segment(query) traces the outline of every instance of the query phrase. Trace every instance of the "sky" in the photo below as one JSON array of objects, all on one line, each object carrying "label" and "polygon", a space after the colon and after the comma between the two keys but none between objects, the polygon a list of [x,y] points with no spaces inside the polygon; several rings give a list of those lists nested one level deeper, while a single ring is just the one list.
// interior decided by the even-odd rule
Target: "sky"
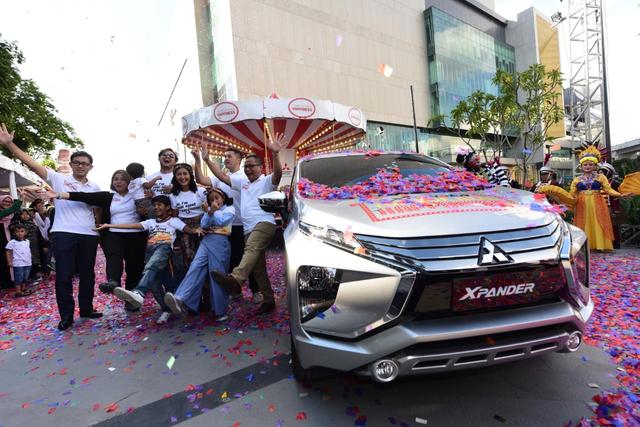
[{"label": "sky", "polygon": [[[149,174],[157,169],[157,152],[164,147],[177,147],[181,136],[181,117],[202,106],[200,91],[196,38],[192,0],[0,0],[0,34],[3,39],[17,42],[27,60],[20,69],[23,77],[33,79],[52,100],[62,118],[72,124],[87,149],[94,157],[94,168],[89,177],[106,189],[116,164],[123,169],[130,161],[144,163]],[[605,0],[611,131],[613,145],[640,137],[640,132],[635,105],[640,98],[640,84],[636,81],[640,64],[640,0]],[[495,0],[495,12],[514,21],[518,12],[532,6],[548,16],[560,10],[566,16],[567,0]],[[185,59],[186,65],[164,118],[158,127],[158,122]],[[563,71],[568,76],[567,50],[568,40],[561,43],[561,55],[565,60]],[[567,21],[559,26],[561,40],[568,36]],[[185,156],[184,148],[180,147],[181,161]],[[175,111],[173,124],[170,116]]]}]

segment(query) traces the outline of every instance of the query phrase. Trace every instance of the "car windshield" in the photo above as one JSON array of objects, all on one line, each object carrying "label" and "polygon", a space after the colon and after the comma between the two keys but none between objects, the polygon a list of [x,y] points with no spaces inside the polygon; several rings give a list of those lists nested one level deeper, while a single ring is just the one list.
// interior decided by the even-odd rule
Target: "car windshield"
[{"label": "car windshield", "polygon": [[300,177],[321,185],[325,185],[329,187],[338,187],[349,186],[366,181],[377,174],[381,168],[397,168],[401,175],[406,177],[412,174],[423,175],[436,175],[440,172],[446,172],[450,169],[438,162],[429,159],[425,157],[412,154],[383,154],[376,156],[344,156],[312,159],[304,162],[300,165]]},{"label": "car windshield", "polygon": [[301,175],[297,185],[298,194],[305,198],[330,200],[339,199],[355,199],[366,200],[401,194],[472,191],[493,187],[487,180],[472,173],[459,169],[453,169],[434,160],[413,154],[377,154],[366,156],[349,156],[313,159],[301,163],[300,168]]}]

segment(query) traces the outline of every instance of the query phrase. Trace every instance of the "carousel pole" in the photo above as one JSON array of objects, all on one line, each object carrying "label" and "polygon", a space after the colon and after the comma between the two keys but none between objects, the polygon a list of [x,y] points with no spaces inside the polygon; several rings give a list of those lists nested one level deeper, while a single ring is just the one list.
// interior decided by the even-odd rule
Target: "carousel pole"
[{"label": "carousel pole", "polygon": [[267,129],[268,123],[266,118],[263,118],[263,131],[264,153],[264,161],[265,171],[267,174],[270,173],[270,168],[268,158],[267,137]]}]

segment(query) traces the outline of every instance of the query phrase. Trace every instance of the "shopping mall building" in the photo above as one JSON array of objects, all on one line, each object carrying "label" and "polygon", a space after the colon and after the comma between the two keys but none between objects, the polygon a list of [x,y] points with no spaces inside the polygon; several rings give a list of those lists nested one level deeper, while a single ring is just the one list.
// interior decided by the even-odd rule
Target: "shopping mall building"
[{"label": "shopping mall building", "polygon": [[[447,116],[458,102],[477,90],[496,91],[490,81],[498,69],[521,71],[536,63],[542,63],[549,69],[560,69],[558,33],[549,19],[533,8],[518,13],[517,21],[506,20],[494,11],[493,1],[459,0],[194,0],[203,104],[208,105],[225,100],[263,99],[274,92],[281,98],[300,97],[330,100],[362,109],[368,119],[366,144],[375,149],[415,150],[411,88],[412,86],[419,151],[452,163],[461,140],[433,124],[432,118],[439,115]],[[564,122],[549,129],[552,136],[565,136]],[[381,72],[385,65],[393,70],[388,77]],[[505,157],[515,157],[517,149]]]}]

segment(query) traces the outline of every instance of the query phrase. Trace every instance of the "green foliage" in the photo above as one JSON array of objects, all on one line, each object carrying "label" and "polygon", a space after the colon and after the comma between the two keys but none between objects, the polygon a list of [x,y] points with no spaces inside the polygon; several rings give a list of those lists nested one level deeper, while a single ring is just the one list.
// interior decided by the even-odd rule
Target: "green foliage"
[{"label": "green foliage", "polygon": [[51,156],[47,155],[46,156],[40,163],[44,166],[55,171],[55,169],[56,171],[58,166],[54,159]]},{"label": "green foliage", "polygon": [[636,196],[629,198],[620,200],[620,206],[626,215],[626,223],[633,225],[640,225],[640,196]]},{"label": "green foliage", "polygon": [[628,158],[622,159],[614,160],[612,164],[616,170],[616,171],[621,178],[624,178],[627,174],[635,172],[640,171],[640,157],[633,159],[626,159]]},{"label": "green foliage", "polygon": [[83,143],[76,135],[70,124],[57,117],[57,111],[48,96],[41,92],[36,83],[31,80],[22,78],[17,67],[24,62],[24,57],[15,43],[0,39],[0,123],[5,123],[9,129],[15,131],[14,141],[22,149],[37,157],[54,150],[56,141],[72,148],[82,147]]},{"label": "green foliage", "polygon": [[458,129],[460,138],[469,146],[471,138],[481,139],[481,150],[490,150],[499,155],[510,146],[513,137],[518,136],[523,144],[522,168],[526,182],[526,166],[531,157],[546,143],[554,139],[546,134],[551,126],[563,120],[564,113],[560,95],[562,76],[558,70],[546,71],[544,65],[534,64],[523,72],[512,74],[499,69],[491,82],[497,87],[497,95],[479,91],[475,92],[456,106],[451,113],[452,126]]}]

